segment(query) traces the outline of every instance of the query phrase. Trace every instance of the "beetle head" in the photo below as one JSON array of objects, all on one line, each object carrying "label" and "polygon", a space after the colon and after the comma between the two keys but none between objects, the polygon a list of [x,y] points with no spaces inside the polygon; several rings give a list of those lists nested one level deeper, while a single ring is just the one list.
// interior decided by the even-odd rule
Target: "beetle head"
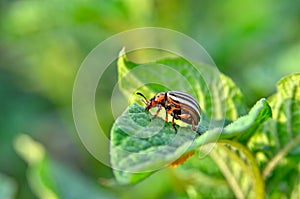
[{"label": "beetle head", "polygon": [[164,101],[165,97],[165,93],[163,92],[159,93],[149,100],[147,100],[147,98],[141,93],[139,92],[135,93],[143,97],[144,99],[144,101],[142,102],[144,102],[146,106],[145,110],[148,110],[154,107],[158,104],[162,104]]}]

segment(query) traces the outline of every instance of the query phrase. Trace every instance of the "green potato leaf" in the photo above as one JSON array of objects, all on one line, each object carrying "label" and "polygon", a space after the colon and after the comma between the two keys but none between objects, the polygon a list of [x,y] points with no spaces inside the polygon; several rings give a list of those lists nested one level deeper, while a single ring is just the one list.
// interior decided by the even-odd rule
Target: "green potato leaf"
[{"label": "green potato leaf", "polygon": [[[134,103],[117,119],[112,128],[111,133],[111,161],[117,181],[122,184],[126,184],[135,183],[143,179],[152,173],[167,166],[174,164],[176,165],[181,162],[180,158],[183,157],[183,160],[205,144],[212,143],[219,139],[237,139],[245,135],[249,136],[262,122],[271,116],[270,108],[263,98],[250,110],[249,114],[242,117],[222,129],[216,128],[209,129],[200,136],[189,127],[183,127],[177,126],[178,130],[177,135],[172,127],[171,123],[166,123],[163,119],[159,118],[150,121],[150,113],[145,111],[144,108]],[[200,123],[198,129],[202,125],[206,125],[211,122],[205,121],[205,116]]]},{"label": "green potato leaf", "polygon": [[197,63],[192,63],[182,58],[167,58],[149,63],[136,63],[129,61],[123,51],[121,51],[118,61],[118,71],[119,87],[123,94],[128,98],[131,103],[139,101],[140,97],[134,94],[138,91],[145,94],[149,98],[153,97],[156,93],[171,90],[183,91],[192,95],[198,101],[201,108],[207,115],[209,117],[220,120],[225,118],[229,120],[236,120],[238,117],[247,113],[247,107],[243,96],[240,90],[233,82],[230,78],[222,74],[213,66],[202,65]]},{"label": "green potato leaf", "polygon": [[251,139],[249,143],[249,146],[256,155],[256,159],[258,160],[262,170],[263,177],[266,181],[266,187],[268,191],[268,195],[276,197],[285,197],[287,196],[292,197],[293,190],[299,190],[299,180],[300,175],[299,171],[300,143],[300,73],[296,73],[283,78],[277,83],[277,92],[272,96],[268,100],[273,112],[272,119],[268,120]]},{"label": "green potato leaf", "polygon": [[[265,99],[260,99],[247,115],[247,108],[242,94],[232,81],[231,79],[220,73],[213,67],[191,63],[181,58],[167,58],[150,63],[144,64],[140,64],[129,61],[124,53],[125,52],[121,52],[118,63],[119,88],[129,100],[131,104],[115,122],[111,130],[111,145],[110,150],[111,162],[117,182],[120,184],[131,184],[139,182],[156,171],[170,165],[176,166],[182,163],[199,149],[204,153],[208,153],[214,146],[207,143],[215,143],[219,140],[228,139],[246,143],[255,131],[267,118],[271,117],[271,110]],[[203,134],[200,136],[190,129],[191,127],[178,122],[177,128],[178,132],[176,134],[170,123],[166,123],[162,118],[158,117],[151,121],[151,112],[146,112],[144,108],[134,103],[139,101],[139,97],[134,94],[138,91],[144,93],[147,97],[151,97],[160,92],[170,90],[178,90],[187,92],[194,96],[199,103],[202,110],[200,123],[197,128],[197,132]]]}]

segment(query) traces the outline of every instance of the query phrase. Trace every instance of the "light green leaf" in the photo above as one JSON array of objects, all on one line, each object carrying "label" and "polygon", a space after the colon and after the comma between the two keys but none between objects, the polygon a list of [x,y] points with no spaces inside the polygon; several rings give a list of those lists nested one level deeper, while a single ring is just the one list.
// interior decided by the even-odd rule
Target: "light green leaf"
[{"label": "light green leaf", "polygon": [[203,111],[207,114],[207,116],[216,119],[222,119],[235,120],[241,115],[246,114],[247,110],[243,96],[238,87],[236,87],[232,80],[219,72],[215,67],[192,63],[182,58],[167,58],[150,63],[140,64],[129,61],[123,51],[122,51],[118,61],[118,72],[119,86],[121,90],[131,102],[137,102],[140,98],[134,94],[137,91],[144,93],[148,98],[153,97],[156,93],[169,90],[176,90],[183,91],[190,94],[195,97]]},{"label": "light green leaf", "polygon": [[266,122],[255,136],[253,136],[249,143],[249,147],[255,152],[260,164],[263,169],[262,173],[267,183],[267,189],[270,195],[276,195],[276,197],[282,196],[286,196],[290,194],[294,185],[299,177],[299,171],[297,168],[300,156],[300,72],[286,77],[280,80],[277,85],[277,92],[272,96],[268,100],[273,111],[273,115],[272,119]]},{"label": "light green leaf", "polygon": [[[226,139],[235,138],[243,141],[248,139],[255,131],[260,125],[262,123],[272,115],[270,107],[266,101],[265,99],[261,99],[254,105],[247,115],[242,116],[240,117],[235,121],[231,123],[224,127],[223,131],[222,129],[222,134],[218,135],[218,130],[213,128],[214,129],[210,129],[203,135],[205,136],[200,136],[196,141],[197,145],[203,144],[209,140],[214,140],[213,135],[218,136],[219,136],[219,139]],[[199,127],[197,128],[203,128],[203,126],[201,127],[202,122],[201,120]],[[210,136],[211,138],[207,137]],[[208,123],[207,121],[206,124]]]},{"label": "light green leaf", "polygon": [[100,197],[109,198],[115,198],[114,196],[108,193],[101,188],[97,183],[87,179],[82,176],[74,170],[54,161],[47,155],[44,147],[39,143],[35,141],[27,135],[21,135],[16,138],[14,145],[15,149],[18,153],[29,165],[27,173],[27,177],[30,185],[33,191],[38,198],[53,199],[59,198],[63,199],[76,198],[102,198]]},{"label": "light green leaf", "polygon": [[[258,127],[259,123],[270,117],[270,109],[264,98],[251,109],[248,115],[242,117],[237,120],[223,129],[223,134],[219,134],[220,128],[214,128],[207,131],[203,135],[199,136],[189,127],[178,127],[177,135],[169,122],[167,124],[163,119],[159,118],[150,121],[150,115],[141,107],[136,104],[132,104],[128,108],[116,121],[111,130],[111,161],[117,181],[122,184],[133,183],[140,181],[155,171],[171,164],[181,156],[191,154],[201,146],[213,142],[218,139],[229,139],[241,137],[244,134],[250,136],[254,129]],[[199,126],[207,124],[203,119]],[[153,135],[153,131],[157,133]],[[139,174],[132,174],[134,173],[141,173]]]}]

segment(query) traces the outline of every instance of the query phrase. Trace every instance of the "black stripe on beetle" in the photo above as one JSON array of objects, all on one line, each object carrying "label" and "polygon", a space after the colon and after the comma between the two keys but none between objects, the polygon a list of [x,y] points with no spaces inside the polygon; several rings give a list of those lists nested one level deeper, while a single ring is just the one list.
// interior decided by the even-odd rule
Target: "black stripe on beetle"
[{"label": "black stripe on beetle", "polygon": [[179,104],[184,104],[190,107],[194,110],[197,111],[197,112],[200,117],[200,108],[197,102],[192,96],[182,92],[176,91],[169,91],[171,92],[167,92],[168,96],[174,101],[181,103]]},{"label": "black stripe on beetle", "polygon": [[199,105],[195,98],[188,94],[180,91],[169,91],[167,92],[162,92],[158,93],[152,98],[148,100],[142,93],[138,92],[136,93],[139,95],[143,97],[145,101],[142,101],[146,104],[145,110],[148,110],[155,107],[158,107],[157,111],[153,117],[154,118],[158,115],[162,107],[164,107],[166,112],[166,117],[165,119],[167,123],[168,121],[168,115],[169,113],[172,117],[172,125],[176,133],[178,129],[176,129],[174,120],[177,119],[181,120],[186,123],[191,124],[194,131],[196,130],[195,126],[199,124],[201,114],[201,110]]}]

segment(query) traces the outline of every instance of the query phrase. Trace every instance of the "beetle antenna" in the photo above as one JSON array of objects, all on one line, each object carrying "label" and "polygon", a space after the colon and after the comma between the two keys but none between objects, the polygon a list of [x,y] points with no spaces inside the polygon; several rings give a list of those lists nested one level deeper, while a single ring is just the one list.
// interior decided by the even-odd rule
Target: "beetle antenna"
[{"label": "beetle antenna", "polygon": [[[142,93],[138,92],[136,94],[141,96],[146,100],[144,101],[143,101],[146,105],[147,104],[149,100],[142,94]],[[145,102],[146,102],[147,103],[145,103]]]},{"label": "beetle antenna", "polygon": [[147,103],[144,99],[140,99],[140,101],[146,105],[147,105]]}]

